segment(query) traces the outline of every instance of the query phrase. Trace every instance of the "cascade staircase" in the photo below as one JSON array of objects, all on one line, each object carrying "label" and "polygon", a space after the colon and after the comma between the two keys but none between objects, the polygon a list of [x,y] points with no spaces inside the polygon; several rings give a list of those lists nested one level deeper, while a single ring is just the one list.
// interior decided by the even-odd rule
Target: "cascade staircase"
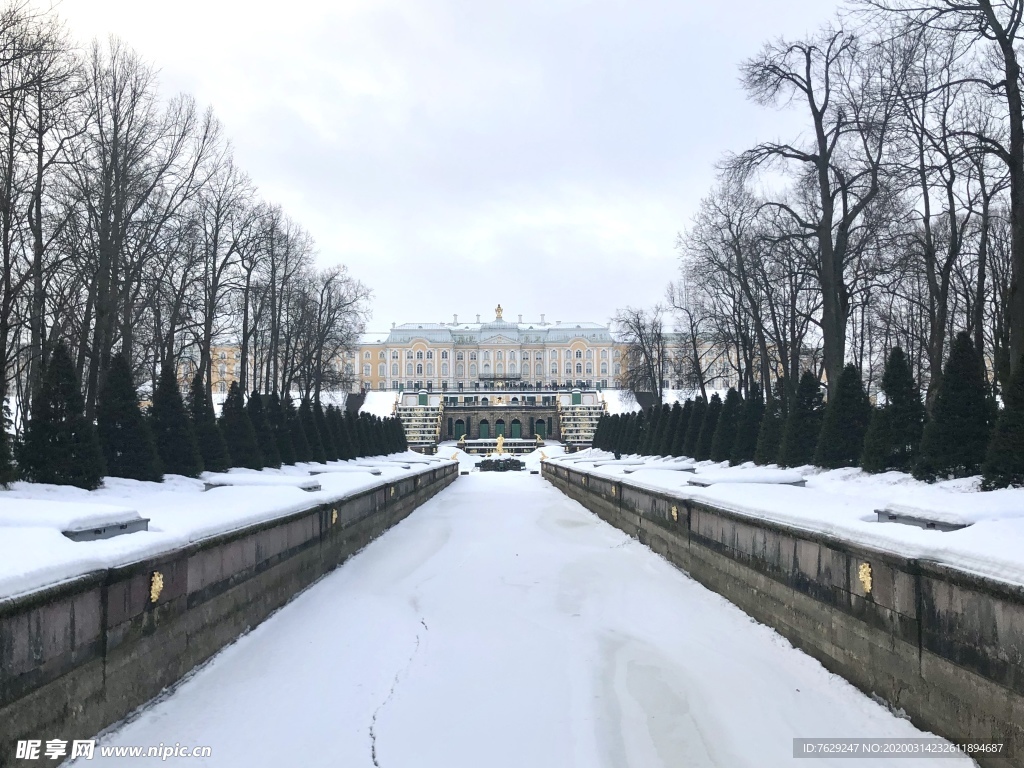
[{"label": "cascade staircase", "polygon": [[596,404],[559,405],[558,409],[561,434],[561,439],[570,451],[590,446],[600,418],[605,412],[606,408],[605,403],[601,402]]},{"label": "cascade staircase", "polygon": [[402,405],[396,403],[395,413],[400,419],[404,428],[407,442],[410,448],[422,453],[433,453],[439,443],[444,410],[444,404],[434,405]]}]

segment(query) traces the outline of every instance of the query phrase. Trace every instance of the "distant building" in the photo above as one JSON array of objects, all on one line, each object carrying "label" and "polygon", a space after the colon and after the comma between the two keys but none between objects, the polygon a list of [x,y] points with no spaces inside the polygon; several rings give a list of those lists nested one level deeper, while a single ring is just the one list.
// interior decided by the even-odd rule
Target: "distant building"
[{"label": "distant building", "polygon": [[596,388],[613,387],[621,370],[623,347],[615,341],[608,325],[591,322],[547,322],[542,314],[538,322],[507,321],[499,304],[492,322],[463,323],[455,315],[452,323],[409,323],[395,326],[387,333],[364,333],[358,349],[348,354],[345,364],[361,390],[443,390]]}]

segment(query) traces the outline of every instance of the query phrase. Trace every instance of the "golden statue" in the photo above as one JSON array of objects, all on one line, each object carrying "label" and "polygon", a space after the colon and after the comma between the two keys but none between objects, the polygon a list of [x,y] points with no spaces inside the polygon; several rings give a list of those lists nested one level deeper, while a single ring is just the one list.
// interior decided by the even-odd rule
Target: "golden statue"
[{"label": "golden statue", "polygon": [[504,438],[504,434],[499,434],[497,438],[496,451],[497,454],[503,454]]},{"label": "golden statue", "polygon": [[500,321],[502,318],[503,310],[500,304],[499,302],[499,304],[496,308],[495,313],[496,311],[496,319]]}]

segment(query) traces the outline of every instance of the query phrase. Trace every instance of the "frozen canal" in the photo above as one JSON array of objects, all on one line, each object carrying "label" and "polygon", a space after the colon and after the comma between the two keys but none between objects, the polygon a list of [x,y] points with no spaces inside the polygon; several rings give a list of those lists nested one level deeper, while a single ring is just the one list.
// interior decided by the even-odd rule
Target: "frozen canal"
[{"label": "frozen canal", "polygon": [[[467,475],[231,647],[132,722],[103,738],[101,745],[206,745],[213,757],[180,761],[190,765],[379,768],[526,768],[816,766],[907,766],[906,760],[793,760],[793,737],[909,737],[921,734],[724,601],[534,476],[523,474]],[[962,766],[963,760],[917,760],[914,766]],[[132,765],[162,764],[133,758]]]}]

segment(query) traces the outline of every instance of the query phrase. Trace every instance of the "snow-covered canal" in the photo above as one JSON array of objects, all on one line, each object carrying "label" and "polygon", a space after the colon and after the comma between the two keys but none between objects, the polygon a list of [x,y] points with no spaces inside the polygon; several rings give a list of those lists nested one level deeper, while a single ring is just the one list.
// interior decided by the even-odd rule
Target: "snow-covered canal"
[{"label": "snow-covered canal", "polygon": [[[207,745],[213,750],[209,760],[185,760],[189,765],[417,768],[524,768],[700,766],[888,766],[887,759],[793,760],[793,737],[910,737],[922,734],[721,599],[559,493],[539,477],[522,474],[472,474],[457,482],[231,647],[134,720],[102,738],[102,745]],[[913,761],[916,766],[971,764],[946,759]]]}]

